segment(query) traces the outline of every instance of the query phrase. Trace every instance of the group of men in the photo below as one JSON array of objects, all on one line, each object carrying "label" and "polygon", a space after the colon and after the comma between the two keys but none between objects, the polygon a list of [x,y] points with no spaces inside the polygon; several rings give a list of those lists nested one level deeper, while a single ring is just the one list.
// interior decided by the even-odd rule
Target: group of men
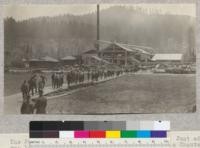
[{"label": "group of men", "polygon": [[55,88],[53,89],[57,88],[61,88],[63,86],[64,80],[64,73],[62,72],[56,72],[51,75],[52,84],[52,88]]},{"label": "group of men", "polygon": [[66,80],[69,88],[72,84],[76,84],[75,85],[83,83],[84,81],[85,75],[84,77],[84,72],[79,70],[75,70],[77,71],[71,71],[66,73]]},{"label": "group of men", "polygon": [[39,97],[35,99],[31,99],[30,94],[28,97],[27,95],[25,99],[23,99],[23,102],[21,108],[21,114],[46,114],[47,100],[45,96],[43,96],[43,90],[39,90]]},{"label": "group of men", "polygon": [[[34,114],[32,113],[41,114],[45,114],[46,112],[47,101],[45,97],[43,95],[43,91],[45,84],[46,80],[46,76],[45,78],[44,74],[40,74],[36,73],[37,74],[33,74],[29,80],[25,80],[21,86],[21,90],[23,99],[23,102],[21,108],[21,114]],[[31,99],[31,94],[32,96],[37,93],[39,94],[39,97],[35,99]]]},{"label": "group of men", "polygon": [[[84,83],[92,83],[97,82],[101,80],[103,80],[114,77],[118,77],[124,73],[126,73],[130,71],[122,70],[115,70],[95,69],[86,69],[88,70],[82,69],[74,69],[69,71],[64,74],[64,72],[55,72],[51,74],[52,88],[55,89],[60,88],[63,86],[65,77],[69,88],[73,85],[78,85]],[[29,80],[25,80],[21,86],[21,90],[23,98],[23,103],[21,107],[21,113],[24,114],[34,114],[32,113],[41,114],[45,114],[46,112],[47,100],[44,96],[43,94],[43,90],[45,86],[46,80],[47,80],[43,73],[39,73],[41,74],[35,73],[37,74],[33,74]],[[37,93],[39,93],[39,97],[35,99],[31,99],[30,95],[31,96]]]},{"label": "group of men", "polygon": [[124,73],[123,72],[122,70],[106,70],[108,71],[104,70],[99,70],[95,69],[97,70],[86,70],[88,71],[78,70],[70,71],[66,73],[66,79],[68,86],[69,87],[74,84],[74,85],[81,84],[85,82],[90,83],[97,82],[101,80],[104,80],[111,77],[119,76]]},{"label": "group of men", "polygon": [[25,80],[21,86],[21,91],[23,95],[23,98],[26,94],[27,95],[31,94],[32,96],[37,93],[40,91],[38,90],[43,90],[46,82],[46,76],[45,78],[44,74],[33,74],[29,80]]}]

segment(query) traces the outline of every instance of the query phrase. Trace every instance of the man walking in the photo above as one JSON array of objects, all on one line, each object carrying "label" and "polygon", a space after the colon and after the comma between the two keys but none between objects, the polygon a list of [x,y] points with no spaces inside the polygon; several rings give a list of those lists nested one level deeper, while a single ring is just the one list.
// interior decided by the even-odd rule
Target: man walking
[{"label": "man walking", "polygon": [[54,72],[51,76],[52,86],[53,90],[55,87],[55,74]]},{"label": "man walking", "polygon": [[28,94],[28,97],[27,95],[25,99],[24,97],[23,103],[21,107],[21,114],[33,114],[34,110],[33,104],[30,103],[30,97]]},{"label": "man walking", "polygon": [[43,83],[43,87],[44,89],[47,79],[44,74],[41,74],[40,78],[41,76],[42,85]]},{"label": "man walking", "polygon": [[26,80],[25,80],[21,86],[21,90],[23,98],[24,98],[29,95],[29,86]]},{"label": "man walking", "polygon": [[34,107],[36,110],[36,114],[46,114],[46,112],[47,100],[45,96],[43,96],[43,90],[39,90],[39,99],[38,97],[35,101],[35,106]]}]

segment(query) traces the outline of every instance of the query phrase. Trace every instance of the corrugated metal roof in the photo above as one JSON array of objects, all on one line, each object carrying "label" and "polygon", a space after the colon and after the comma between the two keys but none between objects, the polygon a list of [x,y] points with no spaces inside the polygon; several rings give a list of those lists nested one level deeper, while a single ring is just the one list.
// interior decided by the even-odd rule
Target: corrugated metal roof
[{"label": "corrugated metal roof", "polygon": [[173,61],[182,60],[182,58],[183,54],[155,54],[152,59],[152,61],[166,60]]},{"label": "corrugated metal roof", "polygon": [[66,56],[62,58],[60,59],[62,60],[73,60],[77,59],[73,56]]}]

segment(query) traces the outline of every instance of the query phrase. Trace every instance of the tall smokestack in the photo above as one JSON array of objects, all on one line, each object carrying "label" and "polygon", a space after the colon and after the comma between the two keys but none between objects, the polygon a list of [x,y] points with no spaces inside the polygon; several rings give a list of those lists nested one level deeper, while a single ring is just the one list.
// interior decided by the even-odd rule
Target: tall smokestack
[{"label": "tall smokestack", "polygon": [[99,46],[100,32],[100,27],[99,29],[100,23],[100,17],[99,12],[100,14],[99,9],[99,4],[97,4],[97,51],[99,51]]}]

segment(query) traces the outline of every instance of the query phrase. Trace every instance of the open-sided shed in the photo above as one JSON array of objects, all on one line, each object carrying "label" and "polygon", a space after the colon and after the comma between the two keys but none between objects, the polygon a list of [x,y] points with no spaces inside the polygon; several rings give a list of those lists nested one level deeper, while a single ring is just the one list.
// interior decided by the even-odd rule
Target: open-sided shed
[{"label": "open-sided shed", "polygon": [[33,58],[28,61],[29,63],[29,68],[46,68],[51,69],[57,67],[59,65],[59,61],[58,60],[48,56],[44,56],[46,57],[38,58],[40,59]]},{"label": "open-sided shed", "polygon": [[68,65],[74,65],[78,62],[77,61],[76,57],[72,56],[66,56],[60,59],[61,63],[63,66]]}]

